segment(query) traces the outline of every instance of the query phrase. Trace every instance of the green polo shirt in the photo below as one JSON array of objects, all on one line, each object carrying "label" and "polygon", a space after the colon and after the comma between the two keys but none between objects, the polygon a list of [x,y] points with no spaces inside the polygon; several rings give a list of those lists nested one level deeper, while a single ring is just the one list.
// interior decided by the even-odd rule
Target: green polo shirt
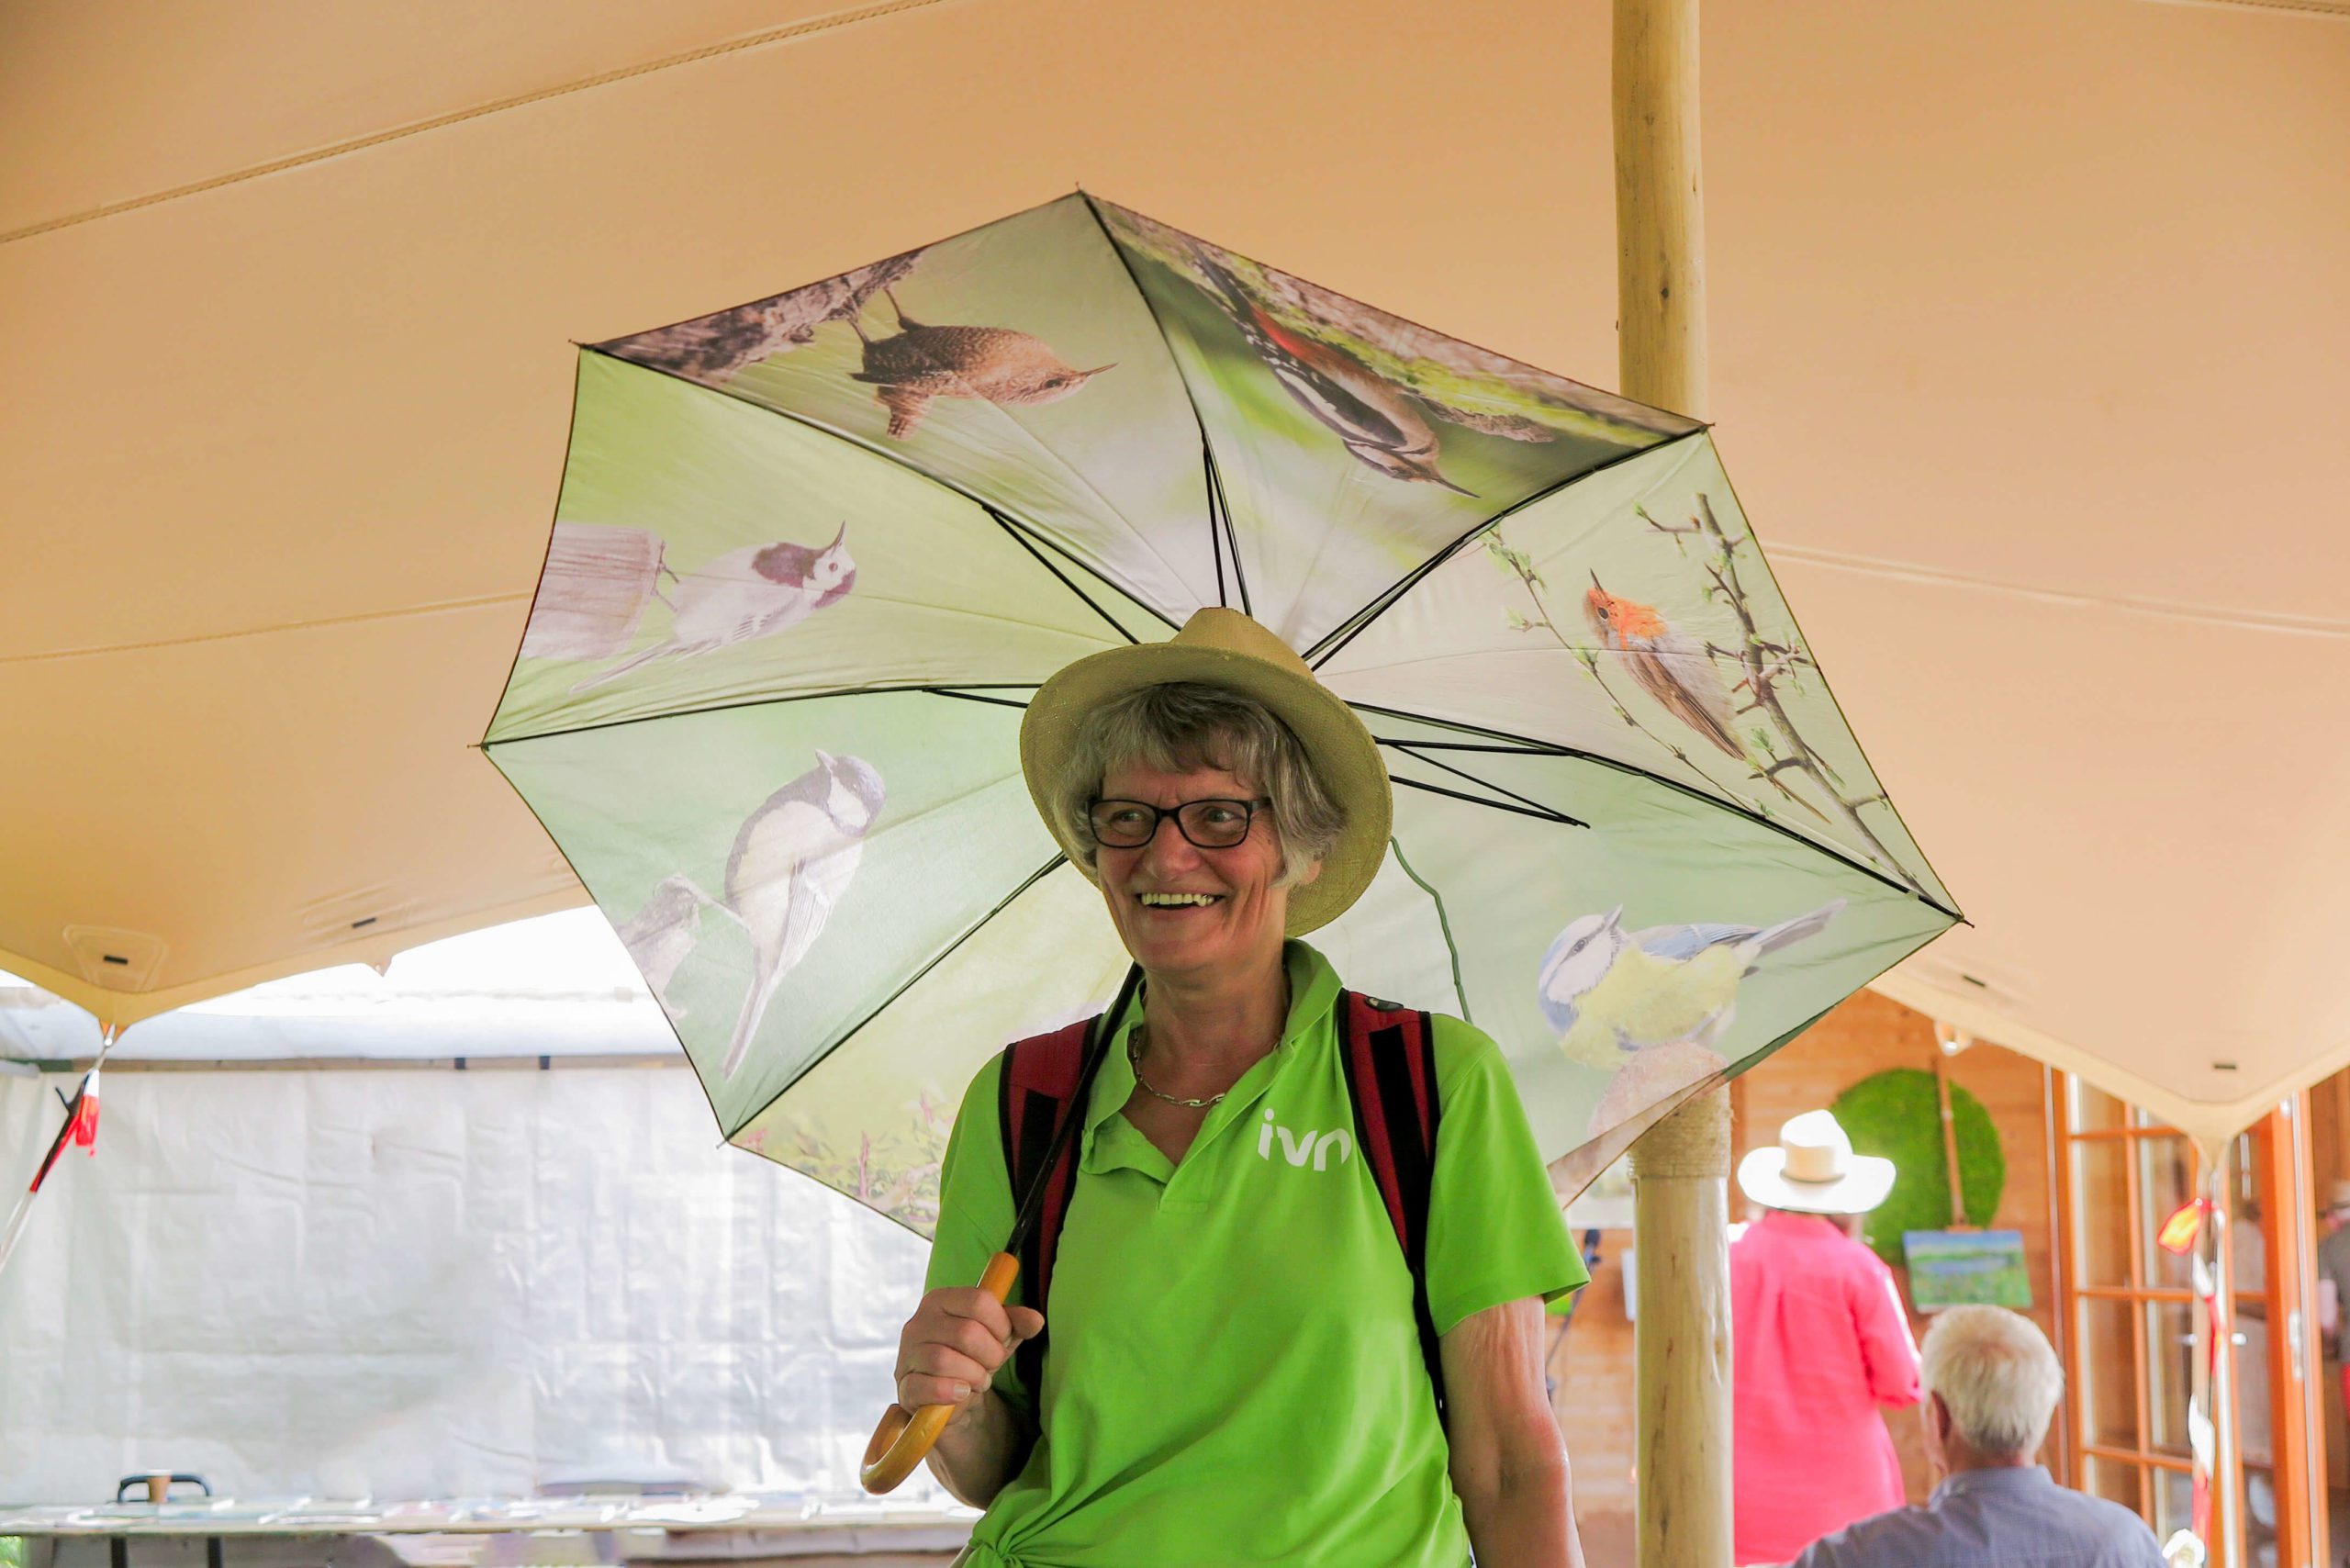
[{"label": "green polo shirt", "polygon": [[[1055,1261],[1040,1437],[1021,1473],[998,1495],[975,1529],[972,1562],[997,1568],[1202,1568],[1214,1564],[1329,1564],[1355,1568],[1462,1568],[1470,1551],[1414,1323],[1410,1273],[1354,1134],[1334,1014],[1340,980],[1318,952],[1293,941],[1285,948],[1293,1001],[1282,1041],[1214,1107],[1181,1163],[1171,1163],[1120,1114],[1135,1082],[1123,1044],[1139,1011],[1123,1020],[1090,1100],[1077,1184]],[[1427,1251],[1430,1308],[1440,1334],[1481,1309],[1533,1295],[1554,1301],[1586,1282],[1501,1053],[1469,1024],[1438,1016],[1435,1039],[1440,1113]],[[928,1288],[974,1283],[1014,1220],[996,1111],[1000,1057],[970,1086],[948,1147]],[[995,1380],[998,1393],[1033,1414],[1035,1401],[1009,1361]]]}]

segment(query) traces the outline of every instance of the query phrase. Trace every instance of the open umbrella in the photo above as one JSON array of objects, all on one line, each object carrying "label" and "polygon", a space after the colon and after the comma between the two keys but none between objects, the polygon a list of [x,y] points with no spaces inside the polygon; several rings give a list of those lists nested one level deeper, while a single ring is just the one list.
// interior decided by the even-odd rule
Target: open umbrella
[{"label": "open umbrella", "polygon": [[1111,645],[1167,636],[1201,606],[1241,608],[1300,651],[1378,736],[1397,789],[1391,853],[1367,895],[1315,938],[1348,980],[1408,1005],[1462,1014],[1500,1041],[1561,1192],[1572,1193],[1685,1095],[1751,1062],[1959,918],[1864,761],[1774,581],[1703,427],[1449,339],[1082,194],[778,297],[581,350],[572,440],[548,557],[518,662],[484,743],[622,935],[705,1083],[726,1137],[927,1232],[948,1120],[968,1079],[1002,1045],[1098,1010],[1126,964],[1092,888],[1060,857],[1022,784],[1014,741],[1026,695],[1062,665]]}]

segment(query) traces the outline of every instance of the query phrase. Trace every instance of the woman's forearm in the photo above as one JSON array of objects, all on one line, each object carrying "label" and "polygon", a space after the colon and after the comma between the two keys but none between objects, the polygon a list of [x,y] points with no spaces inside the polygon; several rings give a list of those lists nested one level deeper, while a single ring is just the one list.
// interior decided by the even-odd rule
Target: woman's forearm
[{"label": "woman's forearm", "polygon": [[931,1473],[951,1495],[969,1506],[985,1508],[1024,1463],[1035,1435],[1014,1408],[990,1388],[965,1405],[942,1433],[927,1460]]},{"label": "woman's forearm", "polygon": [[1444,1334],[1440,1345],[1449,1399],[1449,1472],[1479,1568],[1583,1568],[1572,1516],[1568,1458],[1545,1382],[1545,1317],[1541,1300],[1529,1297],[1474,1313]]},{"label": "woman's forearm", "polygon": [[1478,1568],[1583,1568],[1583,1560],[1571,1509],[1567,1464],[1562,1453],[1530,1455],[1530,1462],[1494,1476],[1490,1484],[1459,1490],[1465,1523]]}]

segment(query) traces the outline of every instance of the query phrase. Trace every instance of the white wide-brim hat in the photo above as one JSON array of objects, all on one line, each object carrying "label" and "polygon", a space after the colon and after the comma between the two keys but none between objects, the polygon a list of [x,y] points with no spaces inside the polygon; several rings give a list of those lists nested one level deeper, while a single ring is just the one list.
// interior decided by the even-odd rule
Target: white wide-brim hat
[{"label": "white wide-brim hat", "polygon": [[1039,813],[1073,864],[1098,884],[1100,875],[1056,809],[1077,728],[1093,706],[1133,689],[1167,682],[1194,682],[1228,688],[1262,703],[1294,734],[1346,817],[1345,826],[1315,880],[1290,889],[1285,933],[1302,936],[1337,918],[1367,890],[1385,857],[1393,818],[1393,789],[1377,745],[1352,707],[1321,684],[1303,658],[1275,633],[1236,610],[1207,608],[1197,610],[1172,639],[1108,650],[1080,659],[1048,678],[1030,700],[1020,730],[1023,771]]},{"label": "white wide-brim hat", "polygon": [[1816,1109],[1793,1117],[1782,1128],[1778,1145],[1751,1149],[1740,1163],[1737,1175],[1740,1187],[1751,1200],[1771,1208],[1823,1215],[1863,1214],[1880,1205],[1888,1194],[1897,1171],[1891,1159],[1854,1153],[1844,1131],[1829,1111]]}]

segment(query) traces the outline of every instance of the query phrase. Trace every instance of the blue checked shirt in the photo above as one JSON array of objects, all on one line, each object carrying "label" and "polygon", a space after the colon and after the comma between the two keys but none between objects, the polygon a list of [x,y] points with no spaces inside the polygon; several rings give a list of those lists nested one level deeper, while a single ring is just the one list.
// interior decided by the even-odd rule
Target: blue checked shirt
[{"label": "blue checked shirt", "polygon": [[1968,1471],[1945,1479],[1924,1506],[1905,1507],[1866,1518],[1810,1544],[1790,1568],[2165,1568],[2155,1538],[2140,1516],[2120,1505],[2059,1486],[2042,1466]]}]

